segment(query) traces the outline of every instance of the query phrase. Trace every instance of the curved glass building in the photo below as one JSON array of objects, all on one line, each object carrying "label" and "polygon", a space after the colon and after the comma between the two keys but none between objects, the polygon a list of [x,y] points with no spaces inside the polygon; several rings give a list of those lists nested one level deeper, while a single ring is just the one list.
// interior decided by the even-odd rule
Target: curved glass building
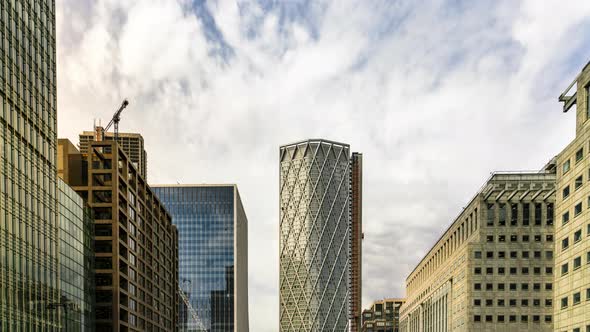
[{"label": "curved glass building", "polygon": [[[160,185],[151,187],[172,216],[172,221],[178,229],[179,239],[179,284],[193,310],[189,309],[181,300],[179,310],[179,331],[235,332],[248,332],[248,315],[247,220],[237,187],[233,185]],[[194,319],[193,313],[199,318]]]},{"label": "curved glass building", "polygon": [[320,139],[312,139],[280,147],[280,240],[279,244],[280,270],[280,331],[348,331],[349,263],[350,211],[350,150],[348,145]]}]

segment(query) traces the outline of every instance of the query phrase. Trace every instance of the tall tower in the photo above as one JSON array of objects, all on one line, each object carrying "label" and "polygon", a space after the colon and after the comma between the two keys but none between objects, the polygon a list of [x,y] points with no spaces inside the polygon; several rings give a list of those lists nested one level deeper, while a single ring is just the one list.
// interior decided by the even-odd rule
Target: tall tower
[{"label": "tall tower", "polygon": [[55,163],[56,155],[56,83],[55,0],[43,1],[18,0],[0,2],[0,31],[3,37],[0,45],[0,265],[0,331],[19,331],[24,330],[45,331],[58,329],[58,313],[48,308],[48,304],[59,302],[58,274],[57,172]]},{"label": "tall tower", "polygon": [[357,332],[361,331],[362,322],[361,318],[362,310],[362,242],[363,238],[362,223],[362,153],[353,152],[351,157],[350,194],[350,262],[350,310],[349,314],[350,320],[351,332]]},{"label": "tall tower", "polygon": [[349,264],[350,210],[350,150],[348,145],[320,139],[312,139],[280,147],[280,229],[279,248],[280,270],[280,331],[348,331]]},{"label": "tall tower", "polygon": [[232,184],[224,185],[204,184],[200,185],[163,185],[151,186],[172,216],[172,221],[179,230],[179,280],[180,284],[200,322],[194,320],[182,302],[180,309],[179,331],[249,332],[248,301],[248,221],[241,200],[237,186]]},{"label": "tall tower", "polygon": [[590,120],[590,63],[588,63],[567,90],[577,85],[572,95],[567,96],[568,90],[558,98],[564,102],[564,112],[568,111],[572,106],[576,105],[576,135],[574,139],[557,157],[557,172],[556,217],[555,234],[556,238],[555,249],[555,297],[554,301],[555,331],[590,331],[590,224],[589,220],[590,196],[590,157]]}]

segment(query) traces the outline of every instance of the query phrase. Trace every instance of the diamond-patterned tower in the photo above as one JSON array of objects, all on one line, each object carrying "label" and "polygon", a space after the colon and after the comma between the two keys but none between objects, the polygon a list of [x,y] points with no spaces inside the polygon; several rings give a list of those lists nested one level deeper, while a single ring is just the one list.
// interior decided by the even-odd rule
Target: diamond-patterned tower
[{"label": "diamond-patterned tower", "polygon": [[349,207],[350,171],[350,149],[348,145],[320,139],[308,140],[280,147],[280,240],[279,244],[280,264],[280,331],[348,331],[348,305],[350,213]]}]

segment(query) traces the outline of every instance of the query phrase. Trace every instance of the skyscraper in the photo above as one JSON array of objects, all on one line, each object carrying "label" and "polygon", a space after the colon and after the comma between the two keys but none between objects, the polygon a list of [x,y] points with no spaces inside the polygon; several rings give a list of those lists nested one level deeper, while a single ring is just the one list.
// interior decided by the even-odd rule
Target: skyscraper
[{"label": "skyscraper", "polygon": [[18,331],[23,330],[46,331],[58,328],[58,313],[47,308],[48,304],[58,302],[60,297],[58,289],[58,269],[57,176],[55,163],[56,151],[56,82],[55,1],[18,0],[0,2],[0,29],[2,36],[0,45],[0,263],[0,331]]},{"label": "skyscraper", "polygon": [[544,331],[553,332],[553,305],[554,251],[554,225],[555,181],[554,163],[549,163],[542,171],[494,173],[423,258],[406,279],[406,303],[401,307],[400,332],[461,331]]},{"label": "skyscraper", "polygon": [[557,156],[557,200],[556,210],[557,222],[555,226],[556,242],[555,268],[556,272],[555,305],[555,331],[565,331],[586,332],[590,331],[590,194],[590,157],[590,147],[589,143],[590,137],[590,61],[571,84],[568,90],[575,86],[571,95],[567,91],[558,98],[564,102],[564,112],[568,111],[572,106],[576,105],[576,135],[572,142]]},{"label": "skyscraper", "polygon": [[[154,191],[172,216],[172,221],[178,229],[179,237],[179,283],[192,308],[192,312],[184,303],[180,303],[179,330],[185,331],[234,332],[247,332],[249,328],[248,307],[248,223],[238,190],[237,185],[205,185],[160,185],[152,186]],[[194,320],[192,313],[196,314],[198,321]]]},{"label": "skyscraper", "polygon": [[92,210],[94,221],[96,331],[176,331],[178,315],[178,260],[177,231],[171,220],[171,216],[121,148],[113,141],[94,141],[90,143],[87,154],[80,154],[68,140],[59,140],[60,173],[72,188],[79,194]]},{"label": "skyscraper", "polygon": [[350,212],[350,150],[348,145],[320,139],[311,139],[280,147],[280,208],[279,212],[280,220],[279,252],[280,266],[280,331],[346,331],[349,326],[349,243],[351,229]]},{"label": "skyscraper", "polygon": [[362,308],[362,242],[363,238],[362,223],[362,154],[353,151],[351,159],[350,192],[350,220],[351,224],[350,237],[350,314],[350,320],[351,332],[360,332],[362,324],[361,314]]},{"label": "skyscraper", "polygon": [[[144,140],[142,135],[138,133],[118,133],[118,141],[119,145],[128,156],[140,175],[147,180],[147,154],[144,147]],[[87,154],[89,143],[95,140],[95,132],[91,131],[83,131],[79,136],[79,146],[81,154]],[[104,132],[104,140],[114,140],[114,133],[110,132]]]}]

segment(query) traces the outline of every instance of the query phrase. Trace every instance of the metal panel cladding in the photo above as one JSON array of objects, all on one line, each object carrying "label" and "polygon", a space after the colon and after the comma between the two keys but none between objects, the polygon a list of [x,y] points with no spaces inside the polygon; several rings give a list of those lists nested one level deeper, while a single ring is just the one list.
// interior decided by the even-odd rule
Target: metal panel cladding
[{"label": "metal panel cladding", "polygon": [[347,304],[348,304],[349,226],[349,168],[350,150],[348,145],[319,139],[314,139],[284,146],[280,147],[280,240],[279,244],[280,266],[280,331],[344,331],[348,329]]}]

